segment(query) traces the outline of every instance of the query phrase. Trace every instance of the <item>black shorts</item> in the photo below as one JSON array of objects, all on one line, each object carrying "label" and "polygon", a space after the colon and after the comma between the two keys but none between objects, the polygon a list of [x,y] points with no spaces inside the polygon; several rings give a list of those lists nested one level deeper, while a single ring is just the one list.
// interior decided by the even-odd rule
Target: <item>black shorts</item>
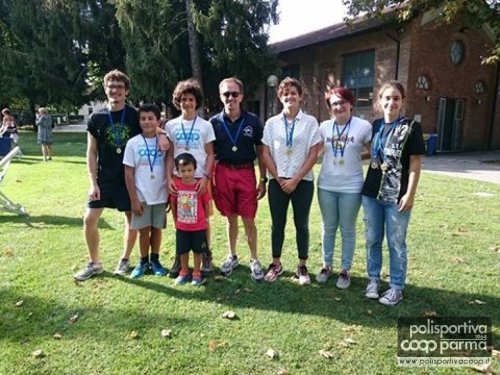
[{"label": "black shorts", "polygon": [[191,250],[195,253],[205,253],[208,251],[206,237],[206,230],[192,231],[185,231],[177,229],[176,232],[176,253],[179,255],[187,253]]},{"label": "black shorts", "polygon": [[99,184],[101,199],[94,201],[88,201],[88,208],[112,208],[116,209],[121,212],[131,211],[131,203],[126,186],[124,182],[120,182],[118,183],[107,183]]}]

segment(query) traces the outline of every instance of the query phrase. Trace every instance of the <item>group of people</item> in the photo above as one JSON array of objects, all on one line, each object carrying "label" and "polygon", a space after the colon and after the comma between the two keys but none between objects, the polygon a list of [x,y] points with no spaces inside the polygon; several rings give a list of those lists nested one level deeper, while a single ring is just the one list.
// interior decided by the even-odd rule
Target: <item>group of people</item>
[{"label": "group of people", "polygon": [[[352,114],[354,98],[350,90],[340,87],[329,89],[324,97],[331,118],[321,123],[301,110],[303,89],[299,80],[288,77],[280,82],[277,93],[283,108],[281,113],[268,119],[264,127],[256,115],[243,110],[244,86],[236,77],[223,79],[218,87],[224,110],[207,121],[198,114],[204,98],[199,84],[194,78],[179,82],[173,93],[173,103],[181,112],[180,116],[167,122],[163,128],[159,109],[155,105],[143,104],[138,111],[124,103],[131,87],[128,77],[115,69],[106,75],[103,82],[109,106],[91,117],[88,123],[87,164],[91,183],[88,206],[84,221],[84,232],[90,260],[86,267],[75,275],[76,280],[82,281],[104,272],[99,255],[98,221],[105,206],[125,212],[124,250],[114,274],[125,275],[130,267],[129,259],[138,231],[141,259],[130,275],[135,278],[151,273],[160,276],[169,273],[159,262],[162,229],[166,226],[166,207],[170,204],[176,228],[176,259],[169,272],[178,286],[190,282],[194,285],[202,284],[207,273],[212,272],[211,233],[210,217],[214,212],[212,202],[227,220],[228,254],[219,271],[227,277],[240,262],[237,253],[238,221],[241,216],[250,253],[251,279],[273,282],[284,272],[281,261],[289,203],[292,204],[298,260],[295,276],[301,285],[311,283],[307,265],[309,250],[309,216],[314,194],[313,167],[322,154],[322,163],[317,182],[317,193],[323,224],[322,242],[323,264],[316,277],[317,282],[324,283],[333,275],[333,255],[338,227],[342,238],[341,262],[336,284],[339,289],[350,287],[350,270],[356,245],[356,219],[362,204],[365,215],[368,282],[365,295],[387,305],[395,305],[402,299],[407,267],[406,233],[421,169],[421,156],[426,152],[420,124],[401,115],[406,90],[398,81],[388,81],[381,88],[377,99],[384,116],[372,124]],[[258,259],[258,241],[255,220],[258,202],[267,193],[272,223],[271,239],[272,261],[266,271]],[[379,296],[384,230],[386,231],[390,257],[390,288]],[[370,159],[367,175],[363,178],[362,159]],[[189,268],[189,252],[193,251],[193,269]],[[258,163],[258,178],[255,169],[256,159]]]}]

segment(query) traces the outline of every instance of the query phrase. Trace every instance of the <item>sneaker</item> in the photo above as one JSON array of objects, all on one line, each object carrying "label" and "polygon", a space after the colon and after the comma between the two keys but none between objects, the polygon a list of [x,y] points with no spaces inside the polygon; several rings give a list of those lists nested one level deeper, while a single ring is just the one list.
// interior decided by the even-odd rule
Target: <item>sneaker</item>
[{"label": "sneaker", "polygon": [[277,265],[273,263],[271,263],[268,268],[268,270],[264,278],[266,280],[264,281],[273,282],[283,273],[283,269],[281,263]]},{"label": "sneaker", "polygon": [[174,261],[174,262],[170,269],[169,273],[169,277],[172,278],[177,278],[181,269],[180,258],[177,254]]},{"label": "sneaker", "polygon": [[101,274],[103,271],[102,263],[98,262],[100,263],[95,264],[91,262],[89,262],[85,268],[74,275],[74,279],[78,281],[84,281],[92,277],[93,276]]},{"label": "sneaker", "polygon": [[160,262],[151,262],[150,264],[152,273],[156,276],[165,276],[168,272],[168,270],[162,266]]},{"label": "sneaker", "polygon": [[251,278],[251,279],[255,281],[259,281],[263,279],[264,278],[264,274],[262,270],[260,262],[257,260],[253,260],[250,262]]},{"label": "sneaker", "polygon": [[350,284],[350,278],[349,271],[347,270],[342,270],[340,273],[336,283],[336,287],[339,289],[345,289],[349,288]]},{"label": "sneaker", "polygon": [[320,272],[316,277],[316,281],[319,283],[324,283],[328,280],[332,273],[331,268],[330,266],[324,266],[320,271]]},{"label": "sneaker", "polygon": [[298,266],[297,269],[296,275],[295,275],[298,280],[300,285],[310,284],[311,283],[307,268],[304,264],[303,266]]},{"label": "sneaker", "polygon": [[114,272],[112,273],[115,275],[123,276],[127,274],[130,266],[130,263],[128,259],[120,259]]},{"label": "sneaker", "polygon": [[145,263],[139,262],[136,266],[131,273],[130,277],[136,279],[143,277],[146,271],[149,269],[150,265],[149,263]]},{"label": "sneaker", "polygon": [[370,299],[378,299],[379,297],[379,283],[377,279],[370,279],[365,291],[365,296]]},{"label": "sneaker", "polygon": [[204,284],[205,279],[202,277],[201,273],[197,273],[197,274],[193,272],[191,284],[195,286],[199,286],[203,284]]},{"label": "sneaker", "polygon": [[212,255],[211,251],[206,252],[208,253],[203,253],[202,256],[202,274],[207,275],[211,273],[212,273],[213,269],[212,260]]},{"label": "sneaker", "polygon": [[393,306],[397,304],[403,299],[403,295],[402,290],[394,289],[395,288],[391,288],[384,292],[383,294],[379,301],[382,304],[390,306]]},{"label": "sneaker", "polygon": [[175,285],[183,285],[190,281],[191,276],[189,273],[185,275],[180,275],[180,274],[176,277],[175,281]]},{"label": "sneaker", "polygon": [[230,254],[223,263],[220,268],[220,272],[225,276],[227,276],[231,274],[234,268],[236,268],[239,264],[237,256],[235,254],[234,256]]}]

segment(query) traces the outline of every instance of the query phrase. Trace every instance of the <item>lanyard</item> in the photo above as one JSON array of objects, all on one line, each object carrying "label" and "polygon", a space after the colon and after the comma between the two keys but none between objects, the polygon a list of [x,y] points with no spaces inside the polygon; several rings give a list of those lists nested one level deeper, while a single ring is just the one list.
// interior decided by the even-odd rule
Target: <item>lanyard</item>
[{"label": "lanyard", "polygon": [[[334,121],[332,128],[332,136],[331,140],[332,146],[332,151],[335,159],[337,156],[337,151],[340,151],[340,157],[343,158],[344,154],[347,144],[348,140],[348,136],[350,128],[351,116],[349,120],[341,131],[339,131],[339,125]],[[334,141],[334,134],[335,130],[337,134],[337,139],[338,140]],[[346,132],[343,142],[341,139],[344,133]]]},{"label": "lanyard", "polygon": [[197,116],[195,116],[190,129],[189,135],[186,135],[185,129],[181,118],[181,125],[183,136],[185,140],[185,147],[187,151],[189,148],[189,143],[192,138],[192,135],[195,123],[197,119]]},{"label": "lanyard", "polygon": [[402,118],[400,117],[389,124],[390,126],[387,132],[386,131],[384,135],[384,130],[386,123],[380,126],[380,128],[377,133],[372,148],[372,161],[380,158],[383,162],[385,158],[385,149],[397,125],[398,125]]},{"label": "lanyard", "polygon": [[289,130],[289,126],[285,115],[283,113],[284,125],[285,123],[286,141],[286,145],[288,148],[292,148],[293,144],[293,138],[294,128],[295,130],[296,116],[293,120],[292,125],[290,131]]},{"label": "lanyard", "polygon": [[151,178],[154,178],[154,176],[153,172],[154,166],[157,156],[160,151],[158,151],[158,137],[159,136],[155,135],[155,143],[156,141],[154,152],[153,160],[151,162],[150,152],[148,144],[146,139],[143,134],[142,136],[146,147],[146,152],[150,169],[151,174]]},{"label": "lanyard", "polygon": [[[112,118],[111,111],[110,109],[108,112],[109,121],[110,121],[112,135],[116,145],[120,146],[122,143],[120,138],[120,134],[118,125],[114,123]],[[124,122],[125,110],[125,106],[122,111],[120,123],[121,126]]]},{"label": "lanyard", "polygon": [[233,151],[237,151],[237,147],[236,145],[238,141],[239,136],[241,132],[241,130],[245,121],[245,119],[243,116],[242,118],[239,125],[236,133],[234,137],[233,137],[227,124],[223,114],[222,115],[223,125],[225,130],[233,145]]}]

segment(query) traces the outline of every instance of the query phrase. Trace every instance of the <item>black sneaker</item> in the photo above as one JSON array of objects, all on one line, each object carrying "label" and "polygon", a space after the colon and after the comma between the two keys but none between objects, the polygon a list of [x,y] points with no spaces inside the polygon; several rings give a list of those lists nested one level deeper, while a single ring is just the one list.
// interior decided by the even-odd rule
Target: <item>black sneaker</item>
[{"label": "black sneaker", "polygon": [[181,266],[180,259],[179,255],[176,255],[175,258],[174,262],[170,269],[169,273],[169,277],[172,278],[177,278],[181,269]]}]

